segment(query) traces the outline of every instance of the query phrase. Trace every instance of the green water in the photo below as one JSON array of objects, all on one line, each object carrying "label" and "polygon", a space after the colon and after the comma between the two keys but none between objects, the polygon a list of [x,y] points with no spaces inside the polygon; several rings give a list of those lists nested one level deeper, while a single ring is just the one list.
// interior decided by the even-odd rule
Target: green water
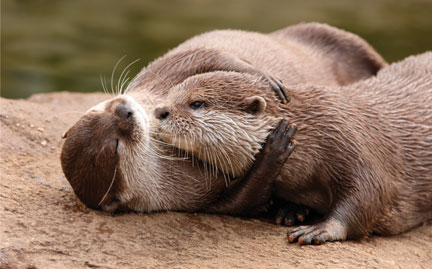
[{"label": "green water", "polygon": [[[325,22],[358,34],[367,40],[390,62],[402,59],[407,56],[432,49],[432,0],[369,0],[355,1],[341,0],[319,1],[269,1],[247,0],[237,1],[221,0],[217,1],[203,0],[171,1],[91,0],[1,0],[1,96],[9,98],[23,98],[35,93],[57,91],[78,91],[82,92],[101,91],[100,75],[110,77],[115,64],[122,56],[127,55],[118,68],[122,69],[133,60],[140,59],[131,69],[131,76],[135,75],[140,69],[154,59],[191,36],[210,30],[229,28],[267,32],[300,22],[316,21]],[[119,76],[121,72],[116,72],[115,79]]]}]

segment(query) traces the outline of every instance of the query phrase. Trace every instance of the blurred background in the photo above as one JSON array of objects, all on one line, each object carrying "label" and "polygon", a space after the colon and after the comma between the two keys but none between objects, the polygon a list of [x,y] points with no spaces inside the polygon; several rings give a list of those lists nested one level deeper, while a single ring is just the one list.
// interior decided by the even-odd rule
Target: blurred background
[{"label": "blurred background", "polygon": [[122,56],[126,56],[119,65],[115,78],[119,77],[121,70],[136,59],[141,59],[130,68],[132,77],[148,63],[191,36],[215,29],[240,29],[264,32],[268,32],[301,22],[319,21],[359,34],[376,48],[388,62],[400,60],[410,55],[420,53],[432,49],[432,0],[331,0],[321,1],[299,0],[288,1],[282,0],[261,1],[257,0],[149,0],[145,1],[131,0],[1,0],[1,96],[9,98],[25,98],[35,93],[57,91],[76,91],[83,92],[102,91],[100,76],[111,77],[111,73],[116,63]]}]

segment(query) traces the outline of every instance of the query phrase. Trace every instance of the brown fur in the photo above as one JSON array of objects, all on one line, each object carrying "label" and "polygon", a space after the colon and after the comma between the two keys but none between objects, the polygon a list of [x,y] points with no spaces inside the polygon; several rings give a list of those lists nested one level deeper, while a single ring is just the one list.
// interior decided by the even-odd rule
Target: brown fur
[{"label": "brown fur", "polygon": [[193,75],[217,71],[234,71],[244,73],[253,73],[253,70],[259,70],[282,80],[287,85],[307,84],[335,86],[349,84],[376,74],[383,67],[388,64],[369,44],[359,37],[351,33],[324,24],[314,23],[307,23],[291,26],[269,34],[265,34],[235,30],[221,30],[205,33],[192,38],[167,53],[142,70],[131,83],[129,93],[133,95],[136,90],[139,97],[143,89],[158,94],[166,94],[169,89]]},{"label": "brown fur", "polygon": [[[61,157],[62,168],[76,194],[81,200],[86,202],[86,205],[94,209],[99,208],[102,197],[108,188],[114,175],[115,178],[111,194],[121,191],[121,171],[117,170],[115,176],[114,173],[118,158],[116,151],[116,142],[120,135],[118,126],[116,125],[120,123],[117,117],[108,108],[108,113],[104,114],[100,113],[88,113],[64,135],[67,138],[63,146]],[[94,169],[85,169],[90,166]],[[110,200],[109,196],[106,200]]]},{"label": "brown fur", "polygon": [[289,27],[269,34],[274,38],[282,41],[302,44],[304,47],[317,54],[328,66],[325,70],[325,74],[324,79],[335,78],[339,85],[347,85],[356,81],[370,77],[371,73],[376,74],[376,72],[386,65],[384,60],[363,40],[351,33],[342,30],[338,30],[323,24],[313,23],[303,24],[294,27]]},{"label": "brown fur", "polygon": [[[377,76],[342,88],[311,86],[288,87],[292,101],[288,104],[279,104],[270,92],[260,89],[266,85],[256,81],[253,77],[227,72],[217,72],[191,77],[172,90],[169,95],[170,104],[166,109],[171,113],[161,123],[162,139],[178,147],[171,134],[180,135],[193,154],[211,163],[227,173],[231,173],[229,167],[223,165],[227,160],[219,161],[228,151],[231,155],[226,157],[245,169],[251,165],[256,148],[264,140],[252,139],[256,135],[254,125],[269,129],[277,117],[283,117],[298,125],[297,148],[281,172],[275,187],[276,195],[290,201],[307,205],[325,215],[325,220],[317,225],[296,228],[290,237],[291,241],[297,240],[301,243],[321,242],[362,237],[372,232],[387,235],[400,233],[432,218],[432,52],[409,58],[400,63],[394,64],[380,71]],[[265,98],[263,113],[252,114],[242,104],[254,96]],[[195,135],[212,131],[212,138],[218,142],[206,152],[202,150],[208,145],[204,137]],[[192,111],[187,105],[197,100],[204,102],[205,106]],[[223,126],[228,122],[234,122],[244,130],[237,130],[230,124]],[[218,115],[216,121],[209,115]]]},{"label": "brown fur", "polygon": [[[71,128],[64,134],[65,140],[61,155],[62,168],[75,193],[81,201],[91,208],[112,212],[122,208],[148,212],[162,210],[181,210],[196,211],[211,205],[225,188],[225,178],[221,175],[210,175],[207,171],[206,165],[198,161],[192,163],[190,159],[183,158],[182,154],[172,147],[167,147],[162,143],[152,140],[147,141],[143,136],[153,130],[144,130],[140,124],[138,112],[134,109],[134,116],[127,121],[120,119],[116,113],[117,107],[121,104],[130,104],[130,100],[123,95],[93,107]],[[142,177],[134,177],[135,168],[143,169]],[[155,95],[147,105],[154,109],[153,101],[158,100]],[[171,174],[173,177],[164,177]],[[112,181],[113,185],[109,188]]]},{"label": "brown fur", "polygon": [[[274,94],[268,87],[276,78],[282,79],[285,85],[311,84],[316,85],[343,85],[374,74],[387,63],[365,42],[356,36],[326,25],[313,23],[294,26],[268,35],[241,31],[216,31],[200,35],[185,42],[152,63],[141,71],[129,86],[125,94],[114,98],[88,112],[68,133],[61,157],[63,170],[78,197],[87,205],[94,208],[108,208],[111,212],[113,201],[137,211],[173,210],[187,210],[191,211],[206,208],[212,201],[217,200],[225,185],[226,175],[198,160],[176,158],[178,153],[185,154],[156,140],[157,124],[152,118],[156,104],[164,101],[169,90],[194,75],[219,71],[232,72],[250,79],[275,99]],[[123,128],[118,125],[115,111],[119,102],[124,102],[133,107],[134,115],[131,120],[133,132],[122,134]],[[306,34],[313,32],[316,38],[310,38],[310,42],[298,42],[302,32]],[[365,63],[369,58],[370,63],[343,66],[344,72],[340,71],[339,62],[346,61]],[[116,158],[109,146],[118,140],[119,145]],[[114,184],[104,202],[99,206],[104,194],[108,191],[113,178]],[[259,101],[244,103],[253,109],[255,103],[261,108]],[[266,130],[262,130],[258,139],[262,140],[271,126]],[[131,134],[140,134],[140,139],[131,139]],[[253,152],[257,152],[261,146],[254,146]],[[115,178],[113,166],[117,169]],[[235,97],[231,91],[231,97]]]}]

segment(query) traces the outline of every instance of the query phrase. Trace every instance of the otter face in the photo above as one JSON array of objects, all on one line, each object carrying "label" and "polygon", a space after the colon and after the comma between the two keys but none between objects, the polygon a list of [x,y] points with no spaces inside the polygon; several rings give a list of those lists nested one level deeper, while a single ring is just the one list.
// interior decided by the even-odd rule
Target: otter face
[{"label": "otter face", "polygon": [[[63,170],[75,193],[84,204],[93,209],[101,209],[112,212],[121,207],[139,211],[149,211],[161,209],[157,191],[157,177],[153,175],[156,168],[151,160],[157,153],[150,140],[151,124],[148,115],[144,110],[142,106],[129,96],[119,96],[110,100],[103,102],[88,110],[84,116],[64,134],[65,140],[61,155],[61,162]],[[145,184],[139,181],[144,180]]]},{"label": "otter face", "polygon": [[113,212],[119,209],[146,212],[165,210],[174,210],[195,211],[203,208],[216,199],[225,186],[224,178],[220,175],[210,174],[201,162],[195,162],[178,155],[177,149],[170,147],[164,142],[155,139],[156,133],[156,127],[158,123],[149,112],[153,113],[156,106],[160,101],[160,96],[154,96],[149,93],[141,93],[136,96],[130,96],[122,95],[101,103],[91,109],[72,127],[65,134],[65,140],[61,155],[61,162],[64,173],[75,193],[84,204],[93,209],[101,209],[108,212]]},{"label": "otter face", "polygon": [[[157,107],[154,112],[154,116],[159,122],[159,135],[162,140],[189,153],[195,157],[210,164],[217,170],[235,177],[240,176],[251,166],[254,160],[254,156],[260,149],[272,126],[279,119],[268,112],[277,110],[277,102],[270,86],[253,76],[234,72],[222,72],[221,71],[192,76],[179,85],[170,90],[166,103]],[[266,99],[273,101],[267,103]]]}]

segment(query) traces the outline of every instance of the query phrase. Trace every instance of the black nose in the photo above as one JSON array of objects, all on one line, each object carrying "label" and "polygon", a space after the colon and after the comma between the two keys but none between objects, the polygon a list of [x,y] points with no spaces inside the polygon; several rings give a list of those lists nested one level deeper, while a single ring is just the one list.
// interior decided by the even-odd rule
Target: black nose
[{"label": "black nose", "polygon": [[159,107],[155,109],[154,114],[157,119],[162,120],[166,119],[169,115],[169,112],[167,107],[163,107],[161,108]]},{"label": "black nose", "polygon": [[115,110],[115,113],[120,119],[125,120],[129,120],[133,116],[133,112],[130,106],[127,104],[119,103],[121,104],[118,104]]}]

